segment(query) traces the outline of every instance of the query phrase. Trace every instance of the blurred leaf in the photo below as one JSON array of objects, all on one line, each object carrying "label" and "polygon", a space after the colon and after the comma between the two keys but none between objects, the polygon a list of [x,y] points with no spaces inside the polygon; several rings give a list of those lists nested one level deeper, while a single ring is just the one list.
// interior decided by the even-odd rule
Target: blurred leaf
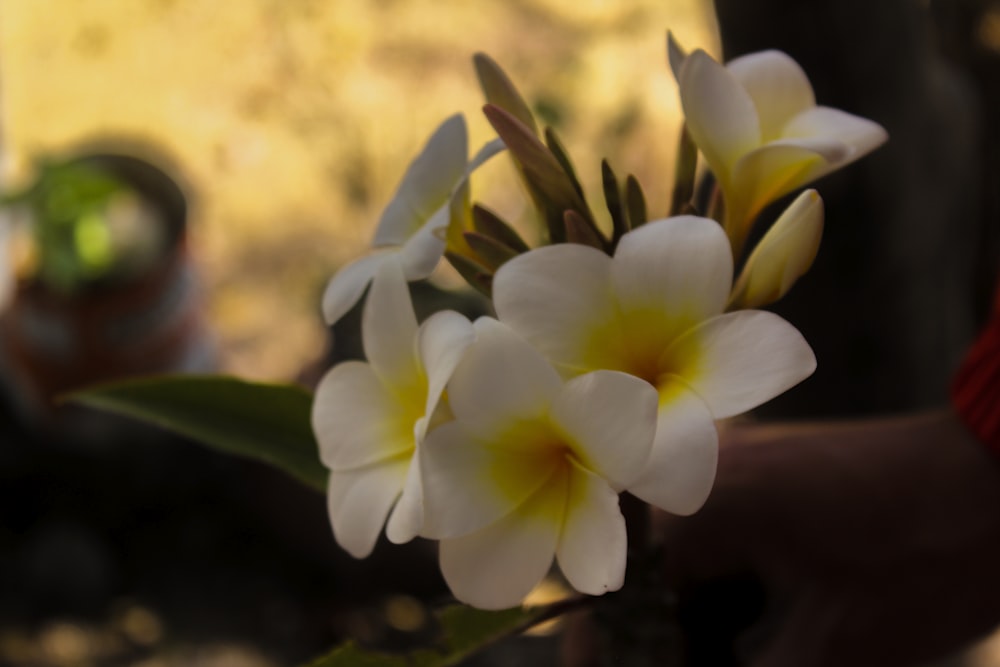
[{"label": "blurred leaf", "polygon": [[446,251],[444,255],[469,285],[487,297],[492,299],[492,274],[490,270],[474,259],[462,254]]},{"label": "blurred leaf", "polygon": [[193,439],[217,450],[262,461],[281,469],[318,490],[325,492],[328,473],[319,459],[318,448],[312,432],[310,419],[312,394],[295,385],[262,384],[243,381],[232,377],[177,375],[128,380],[94,387],[70,394],[66,400],[134,418]]},{"label": "blurred leaf", "polygon": [[628,216],[630,228],[634,229],[644,224],[648,221],[646,200],[641,186],[635,176],[630,174],[626,179],[625,190],[626,209]]},{"label": "blurred leaf", "polygon": [[484,53],[478,53],[474,55],[473,60],[480,86],[488,103],[505,110],[519,120],[533,135],[538,136],[537,126],[529,107],[506,74],[494,60]]},{"label": "blurred leaf", "polygon": [[606,205],[612,220],[612,247],[616,246],[621,237],[629,231],[630,225],[622,203],[618,180],[608,161],[604,159],[601,164],[602,174],[602,183]]},{"label": "blurred leaf", "polygon": [[477,232],[468,232],[464,235],[466,240],[482,264],[492,272],[496,271],[500,266],[516,256],[517,252],[487,236]]},{"label": "blurred leaf", "polygon": [[518,119],[501,108],[489,104],[484,107],[485,115],[505,144],[522,173],[523,178],[545,220],[551,243],[564,241],[563,211],[574,210],[586,217],[589,210],[559,161],[547,147]]},{"label": "blurred leaf", "polygon": [[437,649],[419,649],[405,655],[399,654],[395,655],[363,650],[351,641],[327,655],[309,663],[307,667],[451,667],[456,666],[476,652],[501,639],[516,635],[543,621],[561,614],[580,603],[575,599],[552,604],[546,607],[526,608],[516,608],[500,611],[484,611],[461,605],[454,605],[444,608],[437,616],[441,631]]},{"label": "blurred leaf", "polygon": [[473,206],[472,213],[473,223],[475,230],[497,241],[519,253],[527,252],[531,248],[511,226],[489,209],[477,204]]},{"label": "blurred leaf", "polygon": [[694,195],[696,177],[697,155],[697,148],[685,126],[681,130],[681,134],[678,141],[677,154],[675,162],[675,175],[671,199],[670,216],[679,215],[689,207]]},{"label": "blurred leaf", "polygon": [[[548,148],[561,166],[563,171],[581,200],[584,200],[584,192],[563,144],[559,140],[558,136],[552,128],[548,127],[545,130],[545,142]],[[587,211],[581,211],[584,215]]]},{"label": "blurred leaf", "polygon": [[591,226],[576,212],[572,210],[567,210],[564,215],[564,223],[566,230],[566,237],[568,242],[586,245],[597,249],[603,252],[605,247],[604,239],[594,232]]}]

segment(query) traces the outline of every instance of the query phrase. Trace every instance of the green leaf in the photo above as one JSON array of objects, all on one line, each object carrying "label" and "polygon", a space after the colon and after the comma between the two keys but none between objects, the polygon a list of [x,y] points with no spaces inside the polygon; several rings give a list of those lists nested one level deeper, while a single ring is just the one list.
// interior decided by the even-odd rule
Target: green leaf
[{"label": "green leaf", "polygon": [[330,653],[308,664],[308,667],[454,667],[472,655],[499,640],[519,634],[537,624],[566,612],[580,604],[582,600],[578,598],[555,603],[546,607],[524,608],[515,608],[499,611],[484,611],[458,604],[447,607],[437,614],[440,632],[437,648],[418,649],[408,654],[387,654],[360,648],[353,642],[349,642],[335,649]]},{"label": "green leaf", "polygon": [[215,449],[265,462],[283,470],[308,485],[325,492],[328,473],[320,461],[310,419],[312,395],[300,386],[253,383],[223,376],[176,375],[134,379],[89,388],[67,396],[66,400],[137,419],[193,439]]}]

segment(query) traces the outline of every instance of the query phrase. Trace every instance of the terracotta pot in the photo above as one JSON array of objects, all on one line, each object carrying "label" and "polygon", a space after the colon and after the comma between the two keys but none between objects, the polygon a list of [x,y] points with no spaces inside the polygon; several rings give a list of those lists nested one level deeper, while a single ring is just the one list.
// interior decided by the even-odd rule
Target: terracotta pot
[{"label": "terracotta pot", "polygon": [[179,186],[163,171],[140,159],[123,155],[104,154],[81,157],[80,162],[100,166],[154,205],[161,213],[160,219],[167,227],[165,251],[139,274],[127,279],[99,282],[71,294],[58,293],[35,279],[18,284],[6,311],[0,316],[0,352],[6,384],[15,406],[21,414],[52,416],[56,396],[82,387],[129,376],[184,371],[208,371],[214,367],[214,351],[206,326],[200,286],[186,248],[187,202]]}]

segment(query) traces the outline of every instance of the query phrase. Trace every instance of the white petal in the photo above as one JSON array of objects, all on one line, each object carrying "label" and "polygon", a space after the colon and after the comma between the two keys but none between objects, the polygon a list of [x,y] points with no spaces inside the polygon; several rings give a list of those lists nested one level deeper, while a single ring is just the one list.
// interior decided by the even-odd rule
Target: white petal
[{"label": "white petal", "polygon": [[766,311],[746,310],[726,314],[712,319],[690,331],[677,345],[682,348],[692,344],[697,351],[689,368],[684,371],[683,379],[707,404],[715,419],[721,419],[745,412],[775,397],[811,375],[816,367],[815,357],[807,342],[795,328],[777,315]]},{"label": "white petal", "polygon": [[331,279],[327,285],[322,300],[322,310],[326,322],[331,325],[335,323],[354,306],[361,297],[377,271],[378,267],[391,253],[381,252],[358,259],[342,267]]},{"label": "white petal", "polygon": [[648,457],[655,430],[658,405],[658,393],[647,382],[626,374],[613,371],[596,371],[575,378],[566,383],[554,401],[551,410],[552,421],[563,433],[585,465],[620,488],[624,487],[640,473]]},{"label": "white petal", "polygon": [[436,539],[455,537],[478,530],[512,512],[536,493],[550,478],[560,463],[559,459],[537,445],[544,444],[543,432],[526,432],[522,438],[492,442],[477,438],[463,423],[456,421],[441,425],[429,434],[419,450],[424,498],[424,522],[421,532],[423,536]]},{"label": "white petal", "polygon": [[686,515],[697,511],[707,498],[714,482],[718,456],[718,437],[711,413],[697,396],[681,387],[674,387],[670,399],[661,405],[654,444],[644,473],[627,488],[635,496],[661,509],[675,514]]},{"label": "white petal", "polygon": [[390,515],[386,527],[386,534],[389,540],[396,544],[402,544],[408,542],[418,535],[423,521],[423,498],[419,465],[419,457],[413,456],[410,462],[401,494]]},{"label": "white petal", "polygon": [[688,324],[719,314],[725,306],[732,283],[732,253],[726,235],[718,223],[713,220],[691,216],[678,216],[648,223],[624,235],[617,248],[612,266],[612,279],[619,304],[626,316],[631,312],[665,319],[664,326],[670,326],[668,320]]},{"label": "white petal", "polygon": [[424,382],[416,352],[416,335],[418,327],[407,283],[399,263],[395,261],[386,261],[381,264],[375,277],[363,312],[362,325],[362,337],[365,354],[374,371],[386,385],[399,392],[419,394],[420,408],[426,398],[420,388]]},{"label": "white petal", "polygon": [[443,255],[445,247],[445,242],[444,238],[449,218],[449,210],[447,202],[429,217],[425,223],[409,238],[399,251],[400,259],[405,277],[409,281],[421,280],[431,275]]},{"label": "white petal", "polygon": [[736,78],[724,67],[716,62],[703,51],[697,50],[686,58],[680,72],[679,91],[687,128],[695,143],[702,152],[716,176],[724,184],[727,180],[730,165],[742,155],[759,145],[761,137],[757,113],[752,99]]},{"label": "white petal", "polygon": [[888,134],[878,123],[840,110],[819,106],[796,115],[785,127],[782,134],[785,139],[810,138],[840,142],[849,146],[851,150],[837,166],[841,166],[859,158],[878,147],[888,139]]},{"label": "white petal", "polygon": [[507,262],[496,273],[493,283],[493,300],[499,319],[529,341],[557,366],[589,370],[606,367],[605,350],[595,338],[595,331],[604,330],[608,338],[621,339],[619,315],[610,279],[611,258],[596,249],[577,244],[560,244],[530,251]]},{"label": "white petal", "polygon": [[502,323],[489,318],[481,318],[474,323],[477,340],[469,347],[453,373],[448,389],[450,407],[456,417],[464,421],[471,430],[486,437],[514,422],[544,419],[547,414],[551,401],[562,385],[562,381],[555,370],[537,350]]},{"label": "white petal", "polygon": [[819,248],[823,227],[823,208],[821,199],[815,190],[806,190],[781,215],[756,246],[748,259],[734,288],[732,302],[738,303],[741,308],[754,308],[772,303],[784,296],[796,281],[810,268]]},{"label": "white petal", "polygon": [[440,563],[443,576],[455,597],[462,602],[481,609],[504,609],[519,605],[532,588],[539,583],[551,567],[556,549],[567,489],[566,475],[559,475],[559,479],[513,513],[481,530],[466,536],[442,541],[440,545]]},{"label": "white petal", "polygon": [[621,588],[625,577],[627,549],[626,521],[620,512],[618,495],[603,479],[574,464],[569,476],[569,491],[565,518],[556,553],[560,568],[569,583],[578,591],[591,595],[600,595]]},{"label": "white petal", "polygon": [[390,509],[404,483],[409,457],[402,457],[389,462],[352,471],[331,473],[328,485],[328,509],[335,538],[340,546],[356,558],[363,558],[371,553]]},{"label": "white petal", "polygon": [[815,106],[815,97],[807,75],[797,63],[784,52],[769,50],[745,55],[728,62],[725,67],[741,84],[753,100],[759,118],[762,138],[765,142],[777,138],[788,121],[797,114]]},{"label": "white petal", "polygon": [[345,470],[358,468],[411,452],[414,446],[412,421],[401,407],[396,396],[386,390],[368,364],[356,361],[349,361],[337,365],[324,376],[317,388],[312,406],[311,421],[319,446],[320,457],[324,465],[333,470]]},{"label": "white petal", "polygon": [[422,150],[409,166],[393,198],[383,213],[377,228],[373,246],[402,245],[446,202],[455,185],[464,174],[467,166],[467,133],[464,119],[459,113],[448,118],[435,130]]},{"label": "white petal", "polygon": [[[428,318],[419,328],[417,345],[419,357],[427,378],[427,399],[424,415],[433,415],[446,385],[468,346],[475,340],[474,328],[467,318],[454,311],[440,311]],[[420,432],[418,440],[424,435]]]}]

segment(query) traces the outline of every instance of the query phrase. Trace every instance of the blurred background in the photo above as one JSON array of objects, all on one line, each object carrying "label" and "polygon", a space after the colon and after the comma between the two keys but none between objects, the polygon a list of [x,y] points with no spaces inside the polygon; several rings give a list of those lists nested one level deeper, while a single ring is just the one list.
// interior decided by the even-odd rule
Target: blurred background
[{"label": "blurred background", "polygon": [[[920,407],[944,401],[946,379],[980,320],[997,247],[997,60],[1000,53],[1000,7],[985,0],[802,3],[728,0],[701,0],[520,0],[478,4],[449,0],[248,0],[207,3],[190,0],[9,0],[0,6],[0,192],[37,194],[80,155],[128,154],[146,166],[115,163],[132,201],[100,204],[108,221],[119,214],[167,220],[161,249],[151,274],[120,295],[80,305],[71,290],[41,297],[25,287],[26,276],[45,262],[18,237],[18,213],[7,211],[6,323],[5,392],[0,440],[0,665],[286,665],[308,660],[345,636],[403,647],[428,631],[424,604],[445,594],[427,545],[377,549],[372,559],[355,563],[333,545],[322,498],[262,466],[213,454],[195,445],[117,421],[48,411],[43,395],[100,367],[140,373],[147,362],[178,369],[223,371],[254,379],[284,381],[314,377],[335,353],[319,313],[319,294],[338,266],[361,253],[408,162],[444,116],[465,112],[473,150],[491,137],[471,63],[472,53],[486,51],[504,67],[542,120],[559,130],[589,193],[599,192],[599,159],[607,156],[618,174],[633,172],[644,186],[653,215],[666,212],[680,116],[676,88],[665,61],[665,33],[720,57],[773,47],[785,49],[805,66],[823,103],[873,118],[888,127],[891,143],[869,159],[819,185],[828,206],[828,228],[818,266],[782,307],[815,347],[822,364],[816,378],[764,411],[777,416],[854,415]],[[508,160],[496,159],[476,174],[474,196],[515,222],[531,215]],[[968,667],[1000,666],[1000,650],[985,644],[954,660]],[[101,257],[100,234],[83,225],[72,232],[83,257]],[[518,647],[520,664],[551,664],[551,642]],[[161,313],[178,328],[148,332],[132,313]],[[63,333],[78,325],[88,343],[69,355]],[[105,329],[120,332],[117,344],[89,347]],[[446,269],[434,278],[445,289],[458,285]],[[481,664],[514,664],[501,652]],[[77,376],[50,379],[73,363]]]}]

